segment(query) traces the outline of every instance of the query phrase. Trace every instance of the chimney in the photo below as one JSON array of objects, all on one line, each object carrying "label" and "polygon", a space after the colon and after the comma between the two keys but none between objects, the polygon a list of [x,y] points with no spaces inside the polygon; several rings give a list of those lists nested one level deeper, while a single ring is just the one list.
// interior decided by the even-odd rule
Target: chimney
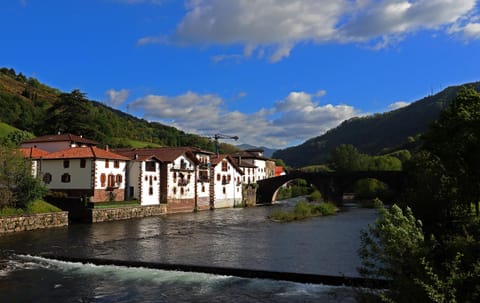
[{"label": "chimney", "polygon": [[106,152],[107,151],[109,151],[109,146],[107,144],[105,147]]}]

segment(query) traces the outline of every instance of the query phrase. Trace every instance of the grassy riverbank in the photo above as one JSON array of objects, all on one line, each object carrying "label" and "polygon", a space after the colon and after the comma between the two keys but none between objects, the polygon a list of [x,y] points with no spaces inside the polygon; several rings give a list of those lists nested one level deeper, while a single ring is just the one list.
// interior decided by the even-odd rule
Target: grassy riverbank
[{"label": "grassy riverbank", "polygon": [[274,221],[283,222],[287,222],[299,220],[303,220],[311,217],[320,216],[327,216],[335,214],[339,209],[332,203],[327,202],[313,203],[309,203],[305,201],[299,201],[293,209],[289,211],[285,210],[276,210],[271,213],[268,218]]},{"label": "grassy riverbank", "polygon": [[62,210],[42,200],[36,200],[28,204],[26,208],[19,208],[5,207],[1,209],[0,210],[0,216],[19,215],[32,214],[45,213],[54,212],[58,212],[62,211]]}]

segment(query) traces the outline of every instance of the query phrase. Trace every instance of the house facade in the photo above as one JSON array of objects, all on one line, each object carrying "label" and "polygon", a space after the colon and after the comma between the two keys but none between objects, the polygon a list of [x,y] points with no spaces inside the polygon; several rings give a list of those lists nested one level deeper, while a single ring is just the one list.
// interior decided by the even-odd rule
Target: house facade
[{"label": "house facade", "polygon": [[239,206],[243,203],[242,184],[242,179],[243,173],[240,167],[238,166],[233,158],[227,155],[216,155],[211,157],[211,182],[213,189],[213,196],[211,202],[213,208],[223,208]]},{"label": "house facade", "polygon": [[125,198],[125,175],[128,158],[113,153],[93,146],[87,147],[74,147],[50,153],[44,156],[40,160],[40,169],[39,176],[48,189],[54,192],[61,192],[69,196],[89,198],[90,202],[113,201],[123,201]]},{"label": "house facade", "polygon": [[263,156],[263,149],[249,149],[237,153],[232,156],[237,159],[237,163],[241,166],[243,171],[245,174],[245,178],[244,183],[250,184],[251,183],[255,183],[260,180],[273,177],[275,176],[275,162],[272,160]]}]

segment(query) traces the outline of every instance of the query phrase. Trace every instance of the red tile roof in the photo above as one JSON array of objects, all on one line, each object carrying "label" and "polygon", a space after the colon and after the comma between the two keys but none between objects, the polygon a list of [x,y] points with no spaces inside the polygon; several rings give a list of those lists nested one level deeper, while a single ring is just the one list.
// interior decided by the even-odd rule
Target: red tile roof
[{"label": "red tile roof", "polygon": [[137,149],[133,148],[127,149],[112,149],[112,151],[129,158],[134,160],[136,156],[138,160],[147,159],[153,157],[162,162],[172,163],[172,162],[181,156],[184,155],[191,160],[196,164],[199,164],[199,161],[194,155],[191,148],[187,147],[162,147],[160,148],[145,148]]},{"label": "red tile roof", "polygon": [[38,159],[43,157],[49,154],[50,153],[46,151],[35,147],[32,147],[28,148],[20,148],[20,150],[25,158]]},{"label": "red tile roof", "polygon": [[51,153],[43,157],[43,159],[72,159],[87,158],[104,159],[125,160],[129,160],[128,158],[118,154],[98,148],[94,146],[87,147],[75,147]]},{"label": "red tile roof", "polygon": [[81,136],[79,136],[71,134],[59,134],[57,135],[47,135],[38,137],[22,142],[23,143],[38,143],[53,142],[57,142],[68,141],[68,142],[84,144],[91,145],[96,145],[99,143],[98,142],[84,138]]}]

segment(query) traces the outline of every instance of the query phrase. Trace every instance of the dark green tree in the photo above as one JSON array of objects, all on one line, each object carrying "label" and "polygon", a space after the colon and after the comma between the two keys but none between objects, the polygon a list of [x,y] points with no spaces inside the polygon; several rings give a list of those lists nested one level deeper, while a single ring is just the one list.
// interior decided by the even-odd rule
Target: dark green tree
[{"label": "dark green tree", "polygon": [[49,118],[47,122],[50,133],[71,133],[84,136],[98,141],[102,136],[101,131],[97,127],[92,115],[92,106],[86,98],[85,94],[76,89],[69,93],[62,93],[59,100],[49,109]]},{"label": "dark green tree", "polygon": [[25,208],[28,204],[36,199],[41,198],[45,195],[47,191],[40,181],[32,176],[31,170],[32,172],[31,162],[27,160],[17,151],[1,146],[0,147],[0,207]]},{"label": "dark green tree", "polygon": [[340,172],[365,170],[364,155],[359,152],[353,145],[341,145],[336,148],[333,152],[331,156],[330,165],[333,169]]},{"label": "dark green tree", "polygon": [[424,137],[424,147],[432,156],[437,158],[445,170],[445,174],[447,178],[451,179],[449,186],[455,191],[456,203],[453,207],[459,210],[469,211],[471,203],[476,205],[477,217],[479,213],[480,189],[480,94],[473,89],[465,87],[459,91],[457,96],[441,114],[439,118],[431,127]]}]

